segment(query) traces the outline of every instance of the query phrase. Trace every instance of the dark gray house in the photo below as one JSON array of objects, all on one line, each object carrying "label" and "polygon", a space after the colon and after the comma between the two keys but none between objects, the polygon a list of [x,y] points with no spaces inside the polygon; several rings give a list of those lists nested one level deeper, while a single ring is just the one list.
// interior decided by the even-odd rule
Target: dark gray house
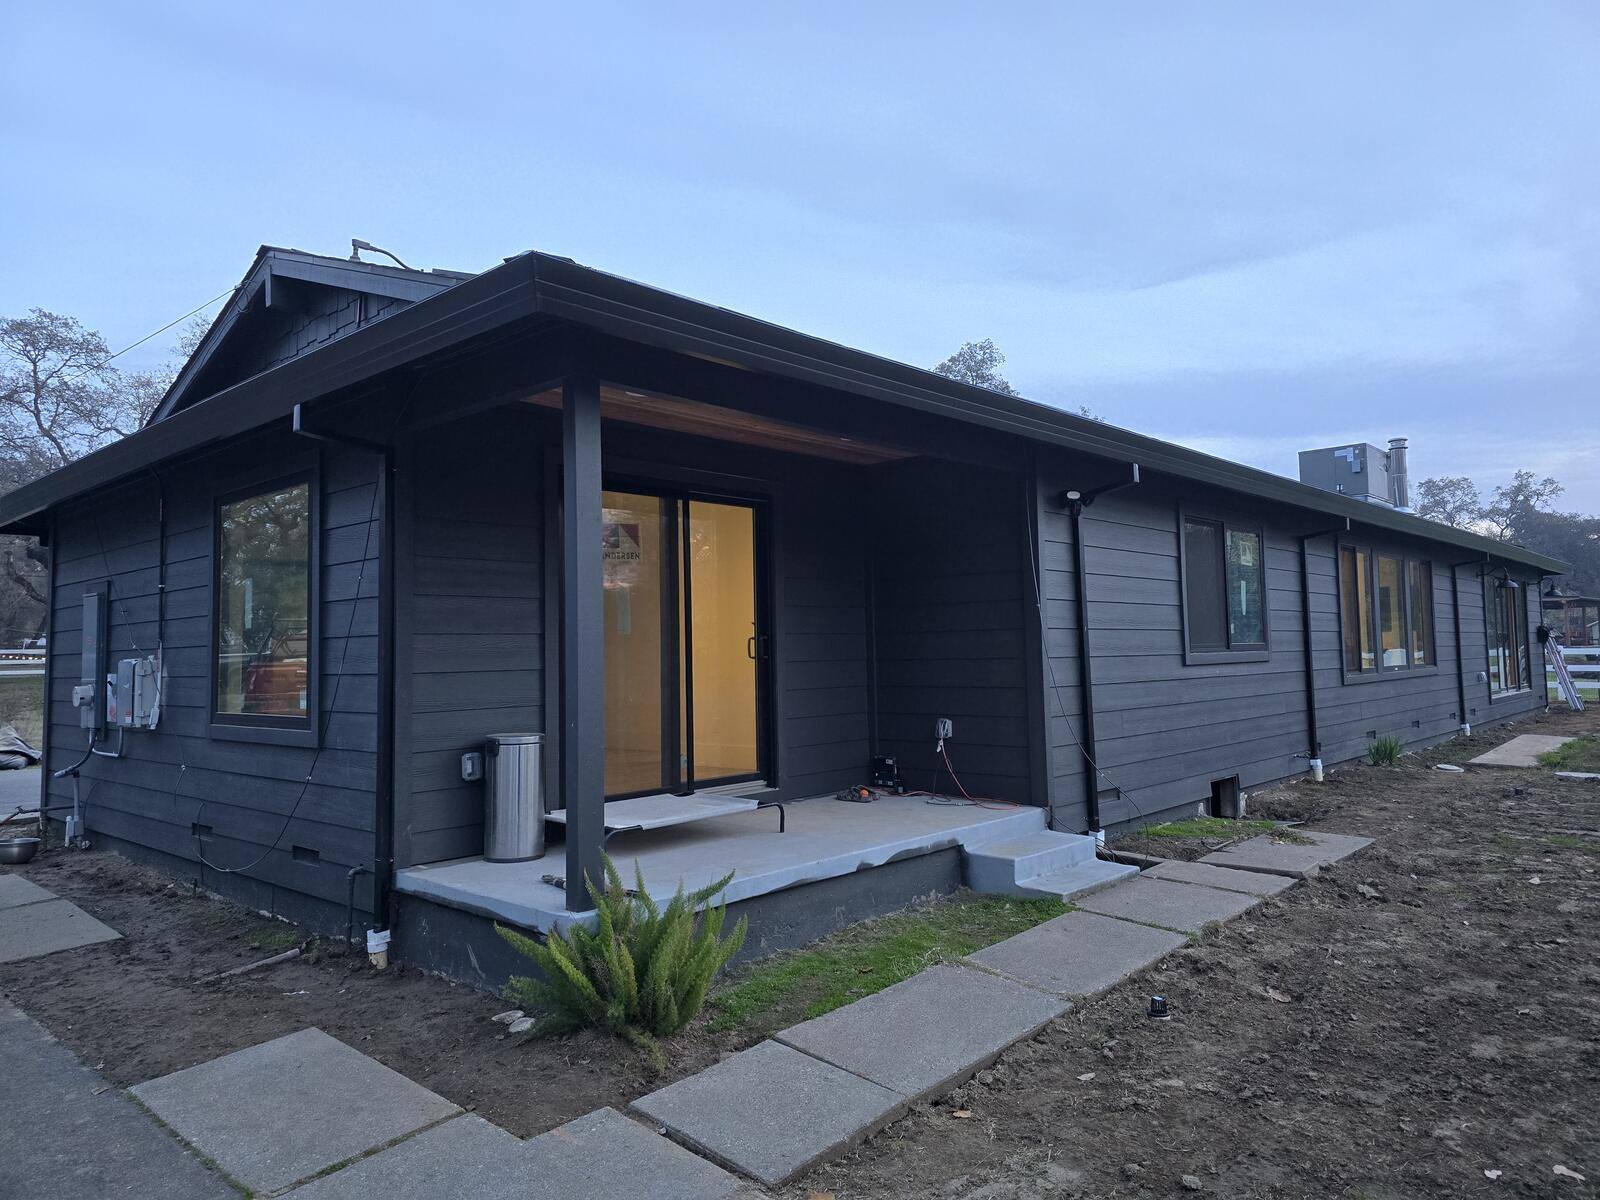
[{"label": "dark gray house", "polygon": [[[48,801],[86,837],[272,911],[332,929],[358,919],[393,931],[400,955],[478,980],[500,974],[489,917],[541,929],[581,918],[603,842],[625,866],[637,859],[653,892],[738,871],[729,897],[753,916],[752,952],[958,884],[1064,895],[1106,881],[1117,869],[1094,858],[1093,832],[1230,802],[1234,794],[1357,756],[1383,733],[1417,746],[1544,706],[1537,585],[1563,564],[1501,543],[790,331],[536,252],[476,276],[419,271],[265,248],[146,429],[0,499],[0,527],[41,537],[52,548],[47,766],[79,772],[48,784]],[[484,861],[484,783],[464,777],[462,756],[509,732],[542,732],[550,846],[535,862]],[[894,758],[907,793],[853,804],[835,794],[868,782],[879,757]]]}]

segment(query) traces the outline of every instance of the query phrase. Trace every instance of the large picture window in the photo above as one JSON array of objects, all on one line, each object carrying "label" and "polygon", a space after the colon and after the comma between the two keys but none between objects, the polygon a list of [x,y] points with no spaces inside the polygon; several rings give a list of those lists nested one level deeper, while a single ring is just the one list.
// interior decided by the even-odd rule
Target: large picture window
[{"label": "large picture window", "polygon": [[217,506],[217,548],[214,711],[216,722],[293,729],[310,727],[314,709],[313,574],[313,500],[309,479],[283,483],[242,498],[225,500]]},{"label": "large picture window", "polygon": [[1431,562],[1344,544],[1339,549],[1339,591],[1342,657],[1345,674],[1355,676],[1435,666],[1435,653]]},{"label": "large picture window", "polygon": [[1190,656],[1204,659],[1222,656],[1265,657],[1267,650],[1266,585],[1264,545],[1260,529],[1237,528],[1223,521],[1186,514],[1181,517],[1182,541],[1181,550],[1186,651]]},{"label": "large picture window", "polygon": [[1493,695],[1520,691],[1530,687],[1526,599],[1524,589],[1513,581],[1501,578],[1494,578],[1486,582],[1485,599],[1485,618],[1488,649],[1490,691]]}]

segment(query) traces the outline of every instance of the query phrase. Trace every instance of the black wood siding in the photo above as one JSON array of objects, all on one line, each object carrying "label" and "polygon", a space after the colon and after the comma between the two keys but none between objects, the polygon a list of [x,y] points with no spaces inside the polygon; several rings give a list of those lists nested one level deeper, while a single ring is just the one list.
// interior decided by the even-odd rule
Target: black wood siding
[{"label": "black wood siding", "polygon": [[[151,478],[61,509],[55,549],[55,579],[49,655],[52,685],[47,762],[52,771],[76,761],[86,745],[70,695],[81,674],[82,593],[100,581],[111,581],[109,659],[152,653],[162,637],[169,679],[160,728],[152,732],[126,731],[123,759],[93,758],[82,770],[90,831],[152,851],[166,865],[260,908],[341,926],[348,867],[372,865],[377,713],[376,665],[379,522],[374,518],[376,463],[369,454],[316,449],[307,441],[284,434],[258,438],[238,448],[165,469],[167,604],[164,630],[157,628],[158,489]],[[286,471],[309,458],[321,462],[321,688],[325,719],[321,751],[209,737],[214,502],[217,494],[248,487],[251,479]],[[218,867],[234,867],[266,855],[259,865],[236,875],[213,870],[201,862],[191,833],[196,820],[213,828],[203,854]],[[70,803],[70,780],[51,781],[51,803]],[[369,908],[371,876],[361,877],[357,903]]]},{"label": "black wood siding", "polygon": [[878,746],[881,753],[898,757],[902,776],[911,787],[957,792],[935,753],[934,725],[938,717],[951,717],[956,731],[946,750],[968,793],[1030,804],[1029,693],[1024,620],[1038,618],[1025,573],[1024,494],[1017,476],[995,470],[920,459],[876,472],[876,519],[872,549]]},{"label": "black wood siding", "polygon": [[[1149,477],[1138,487],[1102,496],[1083,515],[1096,719],[1096,758],[1102,771],[1102,823],[1109,827],[1169,812],[1208,799],[1211,781],[1237,775],[1246,790],[1306,772],[1308,757],[1298,535],[1327,527],[1327,518],[1267,506],[1227,493]],[[1368,536],[1359,530],[1351,537],[1372,547],[1427,558],[1433,566],[1437,670],[1346,682],[1341,665],[1334,536],[1313,538],[1309,545],[1312,632],[1319,722],[1324,761],[1330,765],[1364,755],[1372,734],[1392,734],[1414,747],[1454,733],[1460,721],[1449,566],[1462,552],[1424,539]],[[1269,657],[1265,662],[1185,663],[1178,542],[1179,504],[1262,528],[1265,539]],[[1040,470],[1039,503],[1049,665],[1045,697],[1050,721],[1051,802],[1061,828],[1085,829],[1077,632],[1078,615],[1070,521],[1057,502],[1062,489],[1091,486],[1105,470],[1063,455],[1044,455]],[[1543,706],[1542,688],[1492,702],[1477,675],[1486,665],[1481,586],[1472,567],[1460,571],[1469,721],[1501,720]]]},{"label": "black wood siding", "polygon": [[397,712],[404,767],[397,775],[397,859],[400,866],[478,855],[483,849],[483,785],[460,779],[459,755],[480,748],[487,734],[545,731],[543,617],[543,445],[540,414],[526,408],[501,408],[426,431],[408,448],[399,554],[403,560],[397,646],[402,687]]}]

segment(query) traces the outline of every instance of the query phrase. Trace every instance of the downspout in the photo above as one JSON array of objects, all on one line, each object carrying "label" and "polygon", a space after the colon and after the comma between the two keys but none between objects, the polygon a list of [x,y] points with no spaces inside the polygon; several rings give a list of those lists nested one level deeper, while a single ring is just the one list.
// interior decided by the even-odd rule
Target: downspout
[{"label": "downspout", "polygon": [[[376,806],[373,837],[373,919],[381,929],[389,928],[394,859],[393,852],[394,798],[393,789],[394,707],[394,499],[395,486],[393,448],[388,444],[310,428],[305,421],[304,404],[294,405],[292,431],[301,436],[370,453],[378,458],[379,576],[378,615],[378,720],[376,764]],[[348,880],[353,890],[354,872]]]},{"label": "downspout", "polygon": [[[1471,736],[1471,725],[1468,714],[1465,679],[1464,646],[1462,635],[1461,609],[1458,572],[1461,567],[1478,564],[1481,560],[1473,559],[1450,565],[1454,634],[1457,668],[1459,731],[1466,736]],[[1490,561],[1487,553],[1481,562],[1486,563]]]},{"label": "downspout", "polygon": [[54,625],[54,606],[56,598],[56,537],[59,521],[57,510],[52,508],[49,514],[49,527],[41,541],[49,550],[45,592],[46,608],[45,619],[45,675],[43,685],[43,721],[41,733],[41,758],[38,832],[43,845],[48,845],[49,828],[47,814],[50,804],[50,771],[51,729],[53,709],[53,658],[57,645],[56,631]]},{"label": "downspout", "polygon": [[[1347,517],[1341,526],[1306,534],[1299,535],[1300,581],[1304,679],[1308,745],[1308,764],[1313,780],[1319,783],[1323,781],[1324,765],[1322,761],[1315,675],[1315,656],[1313,647],[1311,596],[1309,584],[1309,561],[1308,544],[1311,539],[1350,531],[1351,521]],[[1338,563],[1336,550],[1335,569],[1337,573]]]},{"label": "downspout", "polygon": [[1131,463],[1131,478],[1085,491],[1070,489],[1061,493],[1060,503],[1071,518],[1078,608],[1078,643],[1080,678],[1082,738],[1080,748],[1086,761],[1084,776],[1084,797],[1087,823],[1098,844],[1104,841],[1099,802],[1099,780],[1090,635],[1090,615],[1088,591],[1088,577],[1082,528],[1083,511],[1099,496],[1136,485],[1141,481],[1139,464]]}]

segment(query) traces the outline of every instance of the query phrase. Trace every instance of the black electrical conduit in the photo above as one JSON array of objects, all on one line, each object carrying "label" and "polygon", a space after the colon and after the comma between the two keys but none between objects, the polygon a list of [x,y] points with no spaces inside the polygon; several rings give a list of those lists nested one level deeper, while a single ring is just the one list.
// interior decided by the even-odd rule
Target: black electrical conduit
[{"label": "black electrical conduit", "polygon": [[[1320,780],[1322,764],[1313,639],[1308,543],[1311,539],[1348,532],[1351,526],[1350,518],[1346,518],[1340,526],[1299,535],[1300,585],[1305,701],[1308,746],[1307,757],[1314,776]],[[1337,557],[1334,565],[1337,572]]]},{"label": "black electrical conduit", "polygon": [[1085,491],[1070,489],[1061,493],[1060,504],[1071,518],[1078,614],[1078,645],[1083,737],[1081,747],[1087,762],[1084,778],[1084,799],[1089,830],[1098,834],[1102,829],[1099,799],[1101,773],[1097,763],[1097,746],[1090,637],[1090,618],[1088,580],[1082,524],[1083,511],[1102,495],[1134,486],[1141,482],[1139,464],[1131,463],[1129,478]]}]

